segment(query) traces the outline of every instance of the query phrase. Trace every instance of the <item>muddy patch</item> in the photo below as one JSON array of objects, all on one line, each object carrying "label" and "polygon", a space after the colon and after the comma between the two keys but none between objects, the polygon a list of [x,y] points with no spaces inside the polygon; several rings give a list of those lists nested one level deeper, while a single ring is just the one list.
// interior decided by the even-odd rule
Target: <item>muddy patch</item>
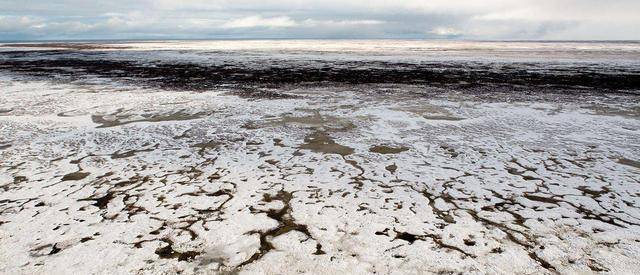
[{"label": "muddy patch", "polygon": [[290,114],[286,114],[276,119],[267,122],[265,126],[275,127],[296,125],[301,127],[320,128],[327,129],[333,131],[346,131],[354,129],[356,126],[350,121],[338,117],[327,115],[322,115],[318,110],[300,109],[296,110],[310,113],[309,115],[297,116]]},{"label": "muddy patch", "polygon": [[626,108],[621,106],[610,106],[603,104],[596,104],[586,107],[591,110],[594,115],[605,116],[616,116],[620,117],[636,119],[640,118],[640,107],[636,106]]},{"label": "muddy patch", "polygon": [[336,154],[344,156],[354,153],[354,149],[347,146],[341,145],[337,143],[331,138],[329,134],[323,131],[317,131],[305,137],[304,143],[297,148],[309,150],[320,153],[327,154]]},{"label": "muddy patch", "polygon": [[114,159],[120,159],[132,157],[136,155],[138,153],[146,152],[150,152],[158,148],[160,146],[158,145],[157,145],[153,148],[145,149],[122,151],[124,152],[117,151],[117,152],[111,154],[111,158]]},{"label": "muddy patch", "polygon": [[93,123],[99,124],[98,128],[106,128],[120,126],[128,124],[144,122],[154,122],[177,121],[182,121],[198,119],[210,114],[202,112],[194,113],[188,113],[185,109],[177,112],[168,114],[145,114],[139,115],[121,114],[121,110],[117,113],[109,115],[92,115],[91,119]]},{"label": "muddy patch", "polygon": [[191,145],[192,148],[194,148],[198,149],[198,153],[202,155],[203,154],[208,150],[210,149],[213,150],[219,147],[223,144],[222,142],[214,141],[212,139],[212,141],[196,143],[196,144]]},{"label": "muddy patch", "polygon": [[377,146],[372,146],[369,150],[370,152],[382,154],[396,154],[410,150],[408,149],[410,148],[401,146],[399,147],[395,147],[383,145],[375,145]]},{"label": "muddy patch", "polygon": [[415,114],[420,116],[428,120],[456,121],[466,120],[465,118],[454,115],[443,107],[431,105],[422,105],[420,106],[414,106],[399,108],[394,108],[395,110],[407,112]]},{"label": "muddy patch", "polygon": [[229,94],[237,96],[242,98],[255,99],[293,99],[300,98],[300,96],[282,92],[277,90],[271,89],[262,89],[250,87],[240,89],[230,92]]},{"label": "muddy patch", "polygon": [[398,168],[396,164],[391,164],[393,165],[389,165],[385,167],[386,170],[393,174],[397,171],[397,167]]},{"label": "muddy patch", "polygon": [[[260,248],[251,257],[239,265],[241,267],[259,260],[272,250],[276,249],[271,240],[276,237],[280,236],[292,231],[297,231],[303,234],[309,239],[315,240],[311,234],[307,225],[297,223],[295,219],[292,216],[291,200],[293,199],[293,195],[289,192],[282,190],[275,195],[267,194],[263,194],[263,202],[268,203],[275,201],[281,201],[284,206],[280,209],[271,209],[267,211],[259,211],[252,209],[253,212],[263,212],[270,218],[278,222],[278,226],[272,229],[265,231],[251,231],[246,234],[251,235],[258,234],[260,242]],[[327,253],[322,250],[322,246],[317,240],[316,250],[312,255],[322,255]]]},{"label": "muddy patch", "polygon": [[461,121],[466,119],[464,118],[463,118],[452,116],[444,116],[446,115],[438,116],[429,116],[425,115],[424,118],[429,120],[433,120],[452,121]]},{"label": "muddy patch", "polygon": [[174,250],[173,246],[173,242],[167,239],[162,240],[169,243],[165,246],[159,248],[154,252],[162,259],[176,259],[179,261],[191,261],[195,259],[195,257],[202,253],[194,251],[189,251],[181,252]]},{"label": "muddy patch", "polygon": [[622,158],[618,160],[618,164],[619,163],[623,165],[633,167],[639,169],[640,169],[640,161],[637,161],[624,158]]},{"label": "muddy patch", "polygon": [[90,175],[90,174],[91,173],[78,171],[79,172],[75,172],[64,175],[61,180],[64,181],[76,181],[81,180],[85,178]]},{"label": "muddy patch", "polygon": [[100,197],[93,197],[77,200],[80,201],[91,201],[95,202],[91,205],[98,207],[100,209],[106,209],[110,201],[114,198],[114,194],[112,192],[108,192],[108,193]]}]

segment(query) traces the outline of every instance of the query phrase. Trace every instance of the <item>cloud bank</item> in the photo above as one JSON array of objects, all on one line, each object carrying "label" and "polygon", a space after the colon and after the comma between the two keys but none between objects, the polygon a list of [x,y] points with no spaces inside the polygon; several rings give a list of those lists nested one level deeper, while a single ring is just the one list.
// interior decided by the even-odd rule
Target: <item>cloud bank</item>
[{"label": "cloud bank", "polygon": [[0,0],[0,40],[83,39],[246,38],[400,38],[423,39],[445,38],[468,39],[544,39],[575,40],[640,39],[640,18],[637,14],[640,9],[640,1],[634,0],[462,0],[456,1],[446,0],[340,0],[261,0],[216,0],[212,1],[196,0],[128,0],[99,1],[63,0],[57,1],[31,0]]}]

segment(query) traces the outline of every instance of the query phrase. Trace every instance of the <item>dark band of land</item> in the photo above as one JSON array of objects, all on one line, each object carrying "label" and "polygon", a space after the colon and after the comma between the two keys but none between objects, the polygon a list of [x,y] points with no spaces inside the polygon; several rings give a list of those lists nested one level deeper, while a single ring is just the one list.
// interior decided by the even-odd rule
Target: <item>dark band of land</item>
[{"label": "dark band of land", "polygon": [[87,75],[104,77],[116,80],[134,80],[144,85],[168,89],[206,90],[216,86],[233,84],[244,85],[268,85],[314,83],[337,83],[356,84],[379,83],[414,84],[425,84],[435,86],[457,85],[463,87],[498,86],[564,88],[598,90],[598,92],[635,92],[640,89],[640,68],[601,66],[597,64],[585,64],[560,66],[538,63],[443,62],[404,63],[376,61],[343,61],[311,60],[307,63],[303,61],[269,60],[258,65],[242,63],[202,64],[163,61],[151,62],[143,62],[131,60],[113,60],[104,52],[97,51],[48,50],[44,51],[16,51],[0,52],[0,70],[29,75],[46,77],[50,76],[78,78]]}]

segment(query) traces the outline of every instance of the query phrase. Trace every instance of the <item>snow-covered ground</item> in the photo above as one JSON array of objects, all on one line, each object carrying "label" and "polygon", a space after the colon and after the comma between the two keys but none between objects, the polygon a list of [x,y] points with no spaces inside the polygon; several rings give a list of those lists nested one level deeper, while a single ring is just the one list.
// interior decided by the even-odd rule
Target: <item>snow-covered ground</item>
[{"label": "snow-covered ground", "polygon": [[555,96],[531,96],[529,101],[460,93],[434,93],[417,86],[373,85],[291,88],[288,99],[241,98],[224,89],[202,93],[156,90],[101,83],[62,83],[43,80],[25,80],[6,75],[0,81],[0,189],[0,274],[40,274],[204,273],[217,272],[266,273],[354,273],[411,274],[434,273],[586,273],[607,271],[613,274],[637,274],[640,270],[640,108],[636,97],[607,95]]}]

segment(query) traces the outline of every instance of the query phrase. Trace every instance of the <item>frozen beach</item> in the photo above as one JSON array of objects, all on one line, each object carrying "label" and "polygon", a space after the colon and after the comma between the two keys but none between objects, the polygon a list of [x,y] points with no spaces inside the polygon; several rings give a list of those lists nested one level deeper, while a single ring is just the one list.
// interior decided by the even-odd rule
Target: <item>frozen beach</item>
[{"label": "frozen beach", "polygon": [[362,41],[179,41],[55,44],[8,44],[0,46],[0,274],[299,274],[458,274],[544,274],[640,274],[640,42],[605,43]]}]

